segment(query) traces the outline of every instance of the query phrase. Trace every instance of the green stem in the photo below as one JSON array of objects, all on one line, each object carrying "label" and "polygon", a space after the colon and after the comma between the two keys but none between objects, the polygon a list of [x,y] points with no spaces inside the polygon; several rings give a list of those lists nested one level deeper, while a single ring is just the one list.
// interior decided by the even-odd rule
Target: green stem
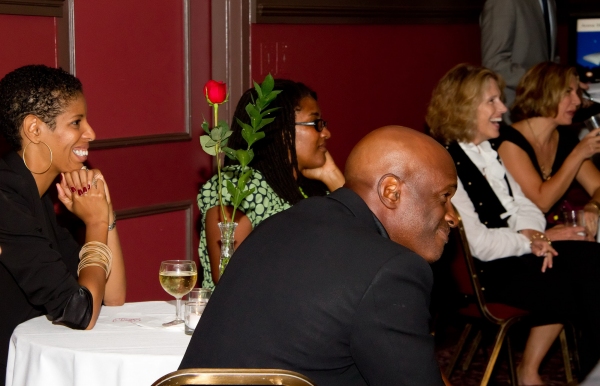
[{"label": "green stem", "polygon": [[[222,197],[222,191],[223,183],[222,185],[221,162],[221,145],[220,140],[216,143],[215,151],[217,162],[218,184],[218,198],[222,216],[223,222],[229,222],[225,214],[224,205]],[[218,104],[213,104],[214,116],[214,127],[218,127]]]}]

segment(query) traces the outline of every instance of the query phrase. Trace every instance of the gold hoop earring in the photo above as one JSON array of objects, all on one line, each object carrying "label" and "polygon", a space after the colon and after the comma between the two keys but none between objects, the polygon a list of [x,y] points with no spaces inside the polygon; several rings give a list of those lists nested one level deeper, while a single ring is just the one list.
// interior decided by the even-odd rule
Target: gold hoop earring
[{"label": "gold hoop earring", "polygon": [[51,149],[45,142],[41,141],[38,144],[40,143],[45,145],[48,149],[50,153],[50,163],[49,165],[44,171],[40,172],[36,172],[30,169],[27,164],[25,158],[25,153],[28,146],[34,142],[30,142],[24,147],[23,151],[22,158],[26,167],[31,173],[36,174],[43,174],[47,172],[50,168],[52,166],[53,158],[53,154]]}]

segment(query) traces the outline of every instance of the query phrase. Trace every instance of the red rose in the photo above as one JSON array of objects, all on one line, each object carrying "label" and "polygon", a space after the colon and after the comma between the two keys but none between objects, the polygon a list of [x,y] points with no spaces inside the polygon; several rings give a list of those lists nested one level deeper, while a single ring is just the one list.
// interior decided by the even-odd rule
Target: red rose
[{"label": "red rose", "polygon": [[207,99],[210,103],[214,104],[218,104],[222,103],[226,100],[227,94],[227,87],[225,83],[221,81],[209,80],[204,87],[204,92]]}]

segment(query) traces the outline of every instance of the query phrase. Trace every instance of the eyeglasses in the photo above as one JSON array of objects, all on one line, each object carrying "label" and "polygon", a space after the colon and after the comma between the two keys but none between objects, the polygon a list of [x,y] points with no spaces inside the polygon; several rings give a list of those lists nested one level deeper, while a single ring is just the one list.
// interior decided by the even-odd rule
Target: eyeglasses
[{"label": "eyeglasses", "polygon": [[295,122],[295,125],[308,126],[313,126],[316,131],[321,133],[323,129],[327,127],[327,121],[326,121],[322,119],[316,119],[316,120],[308,122]]}]

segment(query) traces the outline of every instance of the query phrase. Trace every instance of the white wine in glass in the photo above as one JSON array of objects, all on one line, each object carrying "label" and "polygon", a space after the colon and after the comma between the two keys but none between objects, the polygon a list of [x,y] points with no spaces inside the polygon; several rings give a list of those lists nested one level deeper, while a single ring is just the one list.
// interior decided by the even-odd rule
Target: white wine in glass
[{"label": "white wine in glass", "polygon": [[159,279],[162,286],[165,291],[176,298],[176,316],[175,320],[163,324],[163,326],[171,326],[185,322],[180,315],[181,298],[192,290],[196,283],[197,279],[197,270],[195,262],[190,260],[168,260],[161,262],[159,274]]}]

